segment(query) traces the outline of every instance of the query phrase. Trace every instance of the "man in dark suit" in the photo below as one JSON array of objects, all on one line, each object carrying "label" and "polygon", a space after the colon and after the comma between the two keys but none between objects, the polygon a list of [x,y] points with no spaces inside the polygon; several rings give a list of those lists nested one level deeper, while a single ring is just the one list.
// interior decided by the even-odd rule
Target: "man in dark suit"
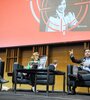
[{"label": "man in dark suit", "polygon": [[73,76],[70,75],[69,78],[72,78],[73,82],[73,85],[72,90],[71,90],[71,86],[70,89],[71,91],[68,92],[71,92],[73,94],[77,93],[75,92],[76,86],[77,88],[76,82],[80,80],[82,77],[81,73],[79,73],[79,70],[83,71],[85,73],[90,73],[90,50],[88,49],[87,48],[84,52],[84,57],[80,59],[77,59],[74,57],[73,50],[69,51],[70,55],[70,58],[72,61],[73,62],[81,65],[78,67],[79,66],[74,66],[73,69]]},{"label": "man in dark suit", "polygon": [[[5,83],[10,82],[2,78],[1,74],[0,76],[0,83]],[[2,62],[2,58],[0,58],[0,62]]]}]

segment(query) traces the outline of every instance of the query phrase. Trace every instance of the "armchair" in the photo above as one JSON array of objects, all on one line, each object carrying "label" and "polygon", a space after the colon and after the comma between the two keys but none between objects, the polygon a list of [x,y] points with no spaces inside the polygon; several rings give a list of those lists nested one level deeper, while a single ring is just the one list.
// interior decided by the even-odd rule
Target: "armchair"
[{"label": "armchair", "polygon": [[[49,87],[51,84],[52,88],[52,93],[54,91],[55,79],[55,75],[53,71],[55,70],[54,66],[53,65],[49,65],[48,68],[44,69],[42,69],[39,71],[37,71],[36,76],[36,85],[34,86],[41,85],[46,85],[46,91],[48,95],[49,92]],[[36,87],[35,88],[36,90]]]},{"label": "armchair", "polygon": [[73,70],[74,66],[72,65],[67,65],[67,91],[69,95],[70,91],[72,91],[72,87],[75,86],[76,89],[77,85],[79,87],[90,87],[90,72],[87,72],[82,70],[78,67],[77,66],[78,70],[78,74],[79,74],[78,78],[75,76]]},{"label": "armchair", "polygon": [[47,87],[47,93],[48,91],[48,86],[51,85],[52,85],[52,90],[54,90],[55,79],[55,75],[51,73],[49,75],[49,71],[50,69],[53,73],[52,69],[53,70],[55,69],[53,68],[54,66],[51,67],[50,65],[47,69],[34,69],[36,70],[32,69],[33,70],[24,69],[23,66],[17,63],[14,63],[13,68],[13,74],[12,78],[13,88],[16,93],[17,84],[27,84],[32,85],[30,78],[25,77],[24,78],[22,74],[25,72],[25,73],[29,74],[33,72],[34,75],[35,73],[35,94],[36,92],[36,85],[46,85]]},{"label": "armchair", "polygon": [[27,84],[31,85],[30,79],[29,79],[25,77],[23,77],[23,73],[22,72],[18,72],[16,71],[21,69],[22,70],[24,66],[17,63],[14,63],[13,68],[12,77],[13,89],[16,93],[17,85],[18,84]]}]

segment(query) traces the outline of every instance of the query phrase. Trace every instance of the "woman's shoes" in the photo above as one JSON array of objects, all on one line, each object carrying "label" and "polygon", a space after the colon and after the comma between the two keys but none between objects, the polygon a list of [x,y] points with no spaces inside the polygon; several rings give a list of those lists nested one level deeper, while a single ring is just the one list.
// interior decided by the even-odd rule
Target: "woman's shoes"
[{"label": "woman's shoes", "polygon": [[[35,87],[32,87],[31,90],[33,92],[35,92]],[[36,92],[38,92],[37,89]]]}]

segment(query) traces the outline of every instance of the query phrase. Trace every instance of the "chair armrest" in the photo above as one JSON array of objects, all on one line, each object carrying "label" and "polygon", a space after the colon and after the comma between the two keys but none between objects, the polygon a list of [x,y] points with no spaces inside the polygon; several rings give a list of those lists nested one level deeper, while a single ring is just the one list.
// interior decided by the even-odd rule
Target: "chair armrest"
[{"label": "chair armrest", "polygon": [[[77,80],[78,78],[76,74],[74,74],[73,69],[74,71],[74,66],[72,65],[69,64],[67,67],[67,82],[68,80],[67,84],[68,83],[73,80]],[[77,68],[79,67],[77,67],[75,66]]]},{"label": "chair armrest", "polygon": [[0,64],[0,75],[3,79],[4,75],[4,66],[5,62],[1,61]]},{"label": "chair armrest", "polygon": [[71,64],[67,65],[67,75],[73,74],[73,65],[69,65]]},{"label": "chair armrest", "polygon": [[12,78],[12,82],[15,83],[16,83],[17,79],[18,78],[22,78],[22,73],[18,73],[17,70],[18,69],[23,69],[23,66],[17,63],[14,63],[13,67]]},{"label": "chair armrest", "polygon": [[16,83],[17,79],[17,72],[16,69],[13,73],[12,79],[13,83]]}]

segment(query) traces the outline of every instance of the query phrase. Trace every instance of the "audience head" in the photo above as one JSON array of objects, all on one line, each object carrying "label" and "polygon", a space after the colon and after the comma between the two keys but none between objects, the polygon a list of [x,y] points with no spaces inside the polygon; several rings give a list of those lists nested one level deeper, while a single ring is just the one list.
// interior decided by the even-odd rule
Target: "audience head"
[{"label": "audience head", "polygon": [[56,60],[54,60],[53,63],[56,69],[58,61]]},{"label": "audience head", "polygon": [[57,60],[55,60],[54,59],[53,64],[57,64]]}]

